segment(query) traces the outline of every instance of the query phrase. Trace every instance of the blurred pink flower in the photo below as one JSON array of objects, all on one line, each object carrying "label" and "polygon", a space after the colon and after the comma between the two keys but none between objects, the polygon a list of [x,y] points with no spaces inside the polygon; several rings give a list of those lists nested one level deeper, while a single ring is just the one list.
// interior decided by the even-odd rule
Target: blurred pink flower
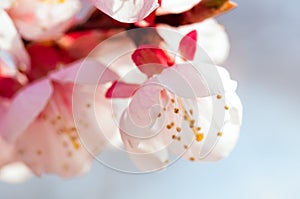
[{"label": "blurred pink flower", "polygon": [[14,22],[18,30],[24,39],[31,40],[44,40],[55,39],[62,35],[74,22],[76,13],[81,9],[81,5],[79,0],[47,0],[43,1],[29,0],[18,0],[13,3],[7,10],[7,11]]},{"label": "blurred pink flower", "polygon": [[[77,175],[87,170],[91,164],[92,156],[81,146],[80,139],[83,139],[91,146],[98,147],[93,150],[99,151],[105,146],[106,139],[99,131],[97,123],[94,118],[94,112],[92,106],[99,110],[98,114],[110,104],[105,102],[103,88],[99,85],[95,103],[89,99],[83,98],[82,95],[88,95],[89,92],[94,93],[94,89],[88,89],[88,85],[98,81],[90,76],[76,80],[76,75],[80,68],[82,63],[84,63],[85,68],[93,74],[100,74],[105,70],[103,78],[99,83],[100,85],[118,78],[114,73],[106,69],[106,67],[91,59],[83,60],[72,63],[57,71],[53,71],[49,70],[47,75],[38,79],[33,80],[23,88],[18,91],[11,100],[6,100],[6,103],[1,103],[0,122],[0,131],[2,136],[8,144],[2,143],[2,147],[9,147],[13,150],[11,154],[7,155],[10,161],[8,162],[23,162],[37,175],[44,173],[54,173],[66,177]],[[80,124],[76,124],[73,117],[72,100],[76,100],[77,111],[80,110],[82,116]],[[80,127],[81,134],[81,138],[77,135]],[[73,94],[73,89],[77,89],[77,93]],[[2,160],[5,153],[0,158]]]}]

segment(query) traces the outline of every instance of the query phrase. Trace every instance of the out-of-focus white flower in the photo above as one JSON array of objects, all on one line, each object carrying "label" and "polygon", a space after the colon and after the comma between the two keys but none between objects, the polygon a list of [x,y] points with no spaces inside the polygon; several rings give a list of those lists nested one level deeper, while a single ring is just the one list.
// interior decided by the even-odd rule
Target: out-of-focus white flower
[{"label": "out-of-focus white flower", "polygon": [[81,4],[79,0],[45,0],[41,1],[31,0],[20,0],[15,3],[7,10],[9,14],[13,20],[18,30],[24,39],[31,40],[41,40],[54,39],[62,35],[63,32],[72,25],[74,18],[73,18],[80,9]]},{"label": "out-of-focus white flower", "polygon": [[[213,19],[208,19],[200,23],[196,23],[189,25],[185,25],[177,27],[177,28],[166,25],[159,24],[157,29],[159,33],[163,38],[167,44],[172,49],[178,49],[179,44],[180,40],[173,37],[166,31],[165,32],[163,28],[170,30],[179,32],[179,33],[183,34],[182,37],[192,30],[196,30],[198,36],[197,42],[199,46],[205,50],[207,54],[214,62],[218,64],[223,62],[228,56],[230,46],[227,34],[225,31],[223,26],[217,23],[217,21]],[[175,33],[174,36],[178,36]]]}]

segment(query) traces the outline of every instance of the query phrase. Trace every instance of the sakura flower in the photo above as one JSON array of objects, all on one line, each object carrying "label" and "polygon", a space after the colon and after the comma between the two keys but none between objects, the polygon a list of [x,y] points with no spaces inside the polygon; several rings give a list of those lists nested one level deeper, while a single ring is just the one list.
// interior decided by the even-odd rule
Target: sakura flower
[{"label": "sakura flower", "polygon": [[[63,69],[56,72],[49,73],[48,77],[34,81],[23,89],[19,91],[11,101],[1,118],[0,127],[1,136],[8,142],[12,144],[14,152],[13,161],[23,162],[37,175],[44,173],[54,173],[66,177],[74,176],[87,171],[93,158],[81,144],[80,139],[82,139],[92,147],[95,153],[100,151],[104,146],[107,138],[99,130],[92,106],[101,114],[101,111],[106,109],[107,103],[105,104],[103,91],[96,94],[96,102],[88,101],[92,98],[82,98],[82,95],[89,95],[90,92],[94,94],[94,89],[89,89],[91,82],[95,83],[98,78],[99,74],[103,73],[102,80],[98,83],[103,84],[108,81],[112,81],[118,77],[108,69],[103,74],[106,67],[92,60],[85,60],[84,62],[88,76],[76,77],[83,61],[79,61],[72,64]],[[81,112],[78,125],[73,118],[72,95],[78,108],[74,110]],[[108,134],[114,130],[108,126]],[[77,93],[72,92],[76,87]],[[80,138],[77,131],[82,133]],[[15,121],[18,121],[18,125],[15,125]],[[104,88],[99,87],[100,91]],[[91,73],[96,76],[90,76]]]},{"label": "sakura flower", "polygon": [[58,38],[60,36],[72,25],[74,18],[73,18],[80,9],[80,0],[47,0],[43,1],[29,0],[18,0],[12,7],[7,10],[10,16],[13,20],[16,26],[22,37],[28,40],[45,40]]},{"label": "sakura flower", "polygon": [[[174,161],[174,157],[182,156],[184,158],[193,161],[213,161],[221,159],[227,156],[234,147],[238,137],[241,120],[241,115],[242,107],[238,97],[235,92],[236,83],[231,80],[226,70],[222,68],[217,68],[225,88],[223,93],[218,87],[210,95],[200,82],[201,78],[197,77],[193,68],[188,63],[167,68],[160,74],[147,81],[136,90],[129,105],[127,110],[123,113],[120,123],[121,134],[125,145],[131,157],[140,169],[150,171],[165,167],[170,161]],[[225,112],[223,118],[217,118],[223,113],[215,112],[216,107]],[[178,76],[183,76],[181,80]]]},{"label": "sakura flower", "polygon": [[104,0],[91,0],[92,3],[99,9],[103,12],[120,22],[131,23],[143,20],[146,17],[152,12],[159,6],[158,1],[159,0],[125,0],[127,1],[119,0],[112,0],[108,1]]},{"label": "sakura flower", "polygon": [[[231,80],[229,74],[224,68],[218,67],[203,61],[200,55],[201,52],[196,50],[195,43],[195,31],[192,31],[183,38],[179,43],[179,49],[182,57],[193,62],[178,64],[170,61],[170,57],[164,50],[148,45],[141,46],[132,54],[132,58],[139,70],[147,76],[148,80],[139,85],[121,81],[115,82],[107,92],[106,96],[110,98],[121,98],[132,97],[128,106],[124,111],[120,119],[120,130],[124,145],[130,156],[136,164],[138,168],[148,171],[156,170],[164,167],[170,162],[181,156],[186,159],[193,161],[213,161],[221,159],[228,155],[234,147],[240,131],[242,108],[239,98],[235,93],[236,87],[236,82]],[[188,43],[191,48],[186,47]],[[194,66],[198,67],[197,71]]]}]

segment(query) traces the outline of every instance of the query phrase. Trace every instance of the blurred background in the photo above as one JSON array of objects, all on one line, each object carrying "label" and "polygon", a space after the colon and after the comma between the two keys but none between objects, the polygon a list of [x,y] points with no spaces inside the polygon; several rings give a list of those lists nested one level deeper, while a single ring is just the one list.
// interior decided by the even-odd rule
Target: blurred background
[{"label": "blurred background", "polygon": [[7,199],[27,198],[36,199],[64,199],[68,198],[77,199],[85,198],[92,199],[110,199],[185,198],[206,198],[257,199],[264,198],[279,199],[284,198],[293,199],[300,198],[299,186],[300,182],[300,132],[297,126],[300,124],[300,49],[300,16],[299,11],[300,1],[296,0],[285,1],[273,0],[262,1],[258,0],[234,0],[240,5],[237,9],[218,18],[219,22],[225,25],[231,41],[231,53],[224,65],[230,71],[232,78],[239,82],[238,92],[244,105],[244,116],[240,139],[237,146],[228,159],[215,163],[192,163],[188,161],[179,161],[167,169],[157,173],[142,175],[132,175],[119,173],[96,163],[94,164],[91,172],[84,176],[68,180],[63,180],[55,176],[44,176],[40,178],[32,178],[23,184],[12,185],[0,182],[0,199]]}]

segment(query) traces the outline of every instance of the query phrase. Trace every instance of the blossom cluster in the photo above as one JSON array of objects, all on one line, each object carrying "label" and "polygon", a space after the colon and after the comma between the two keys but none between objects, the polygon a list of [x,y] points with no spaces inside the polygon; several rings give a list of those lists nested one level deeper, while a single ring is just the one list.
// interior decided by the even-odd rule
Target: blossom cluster
[{"label": "blossom cluster", "polygon": [[[110,145],[117,145],[127,152],[129,157],[141,171],[152,171],[163,168],[172,160],[172,155],[192,161],[214,161],[224,158],[231,152],[238,138],[242,114],[242,108],[239,98],[235,92],[237,86],[223,67],[216,67],[209,63],[219,64],[226,59],[229,49],[229,42],[223,26],[219,25],[213,17],[234,8],[235,4],[228,0],[89,0],[1,0],[0,5],[0,178],[10,181],[18,181],[32,174],[39,175],[50,173],[65,177],[71,177],[87,172],[94,158]],[[201,63],[205,78],[193,66]],[[121,101],[126,102],[123,108],[112,108]],[[222,114],[215,113],[215,106],[222,107]],[[205,80],[210,84],[209,89],[205,86]],[[171,32],[176,32],[174,38]],[[117,61],[111,62],[117,57]]]}]

